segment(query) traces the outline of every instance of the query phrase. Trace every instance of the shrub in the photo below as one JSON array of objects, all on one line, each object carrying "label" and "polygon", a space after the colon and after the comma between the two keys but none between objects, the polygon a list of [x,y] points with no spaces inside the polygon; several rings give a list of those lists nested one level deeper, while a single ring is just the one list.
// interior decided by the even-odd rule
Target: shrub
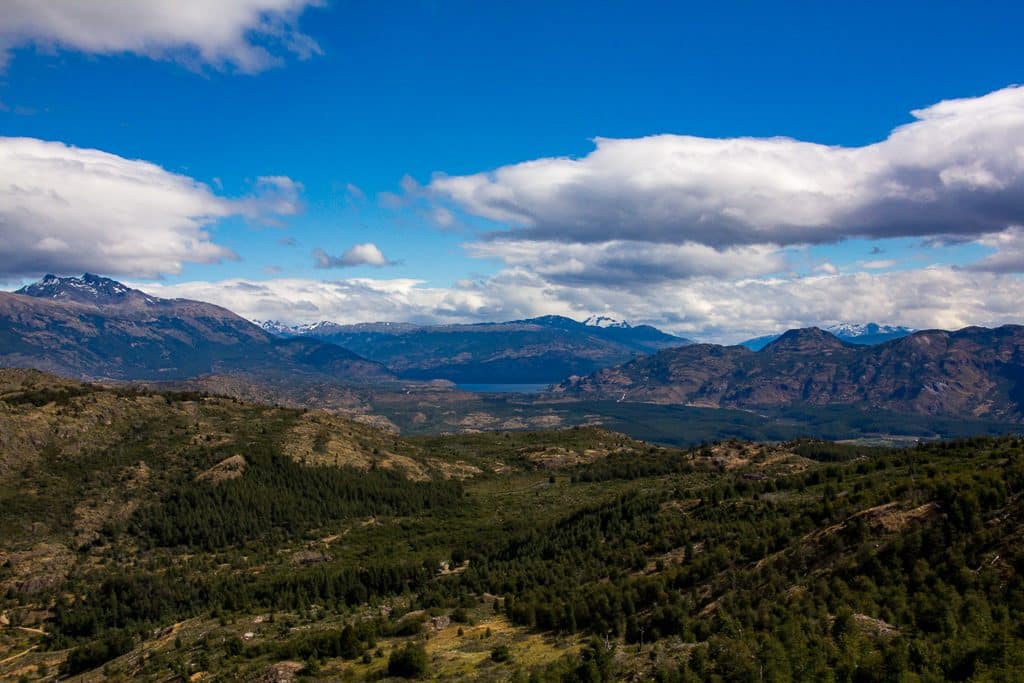
[{"label": "shrub", "polygon": [[388,665],[388,675],[406,678],[419,678],[427,674],[429,663],[427,654],[423,645],[410,643],[403,648],[393,651],[389,658]]}]

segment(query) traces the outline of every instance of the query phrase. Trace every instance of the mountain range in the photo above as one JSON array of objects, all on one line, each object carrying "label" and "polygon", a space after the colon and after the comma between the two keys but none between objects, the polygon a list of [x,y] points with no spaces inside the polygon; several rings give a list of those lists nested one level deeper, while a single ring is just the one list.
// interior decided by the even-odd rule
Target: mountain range
[{"label": "mountain range", "polygon": [[[904,337],[914,332],[912,328],[902,326],[882,325],[871,323],[841,323],[821,328],[842,340],[856,345],[873,345]],[[757,337],[741,342],[740,345],[754,351],[759,351],[773,341],[779,338],[784,333],[780,333]]]},{"label": "mountain range", "polygon": [[80,379],[167,380],[188,378],[211,373],[247,373],[259,376],[327,377],[337,381],[381,382],[395,379],[386,368],[338,346],[310,338],[279,339],[225,308],[204,302],[153,297],[107,278],[86,274],[81,277],[48,276],[13,293],[0,292],[0,366],[37,368]]},{"label": "mountain range", "polygon": [[336,344],[366,358],[383,364],[400,378],[413,380],[445,379],[458,383],[556,383],[574,374],[583,374],[628,361],[637,355],[690,344],[690,340],[668,334],[648,325],[633,325],[602,316],[594,316],[581,323],[566,317],[553,315],[509,322],[426,326],[388,322],[345,325],[327,322],[290,326],[273,320],[260,323],[264,330],[285,338],[315,339]]},{"label": "mountain range", "polygon": [[[740,345],[695,344],[652,328],[599,317],[580,322],[565,317],[549,316],[508,322],[425,326],[405,323],[338,324],[327,322],[298,326],[251,322],[219,306],[191,300],[157,298],[107,278],[87,274],[80,277],[48,276],[15,292],[0,292],[0,366],[36,368],[79,379],[159,382],[229,377],[235,394],[270,401],[286,396],[291,403],[307,405],[294,394],[343,392],[346,406],[356,403],[373,412],[388,393],[402,397],[412,406],[450,399],[405,397],[416,381],[443,379],[459,383],[550,383],[555,385],[536,402],[595,400],[751,410],[798,406],[851,406],[903,413],[1019,422],[1024,416],[1024,327],[1010,325],[994,329],[971,327],[953,332],[930,330],[916,332],[874,325],[848,326],[836,332],[863,339],[886,334],[907,334],[878,344],[853,343],[819,327],[788,331],[755,351]],[[359,396],[344,393],[346,387],[358,388]]]},{"label": "mountain range", "polygon": [[749,409],[796,405],[853,405],[897,411],[936,415],[954,415],[1019,420],[1024,416],[1024,326],[1008,325],[993,329],[970,327],[954,332],[935,330],[921,331],[874,346],[854,345],[816,327],[789,331],[756,352],[745,347],[702,344],[666,350],[582,377],[573,377],[554,388],[553,395],[564,397]]}]

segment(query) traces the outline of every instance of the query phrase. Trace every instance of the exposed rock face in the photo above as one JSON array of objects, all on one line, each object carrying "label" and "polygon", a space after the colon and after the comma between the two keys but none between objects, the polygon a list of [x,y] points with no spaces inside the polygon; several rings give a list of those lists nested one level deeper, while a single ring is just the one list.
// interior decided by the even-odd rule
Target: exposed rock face
[{"label": "exposed rock face", "polygon": [[196,481],[205,481],[214,484],[238,478],[244,474],[248,464],[245,458],[240,454],[236,454],[221,461],[215,465],[196,476]]},{"label": "exposed rock face", "polygon": [[70,549],[57,543],[39,542],[30,549],[8,553],[0,553],[0,564],[9,567],[9,576],[0,583],[0,589],[17,594],[29,595],[53,588],[65,580],[74,562],[74,556]]},{"label": "exposed rock face", "polygon": [[80,278],[47,277],[14,293],[0,292],[0,366],[35,368],[82,379],[155,380],[183,379],[211,373],[258,372],[266,374],[295,373],[328,376],[338,380],[384,380],[392,377],[384,367],[337,346],[314,339],[279,339],[226,309],[208,303],[179,299],[159,299],[106,278],[86,274]]},{"label": "exposed rock face", "polygon": [[583,377],[574,377],[555,388],[554,395],[716,407],[749,408],[795,405],[859,404],[896,411],[1020,420],[1024,415],[1024,327],[1009,325],[994,329],[971,327],[954,332],[924,331],[876,346],[853,346],[818,328],[789,331],[757,353],[741,346],[726,347],[706,344],[667,350]]}]

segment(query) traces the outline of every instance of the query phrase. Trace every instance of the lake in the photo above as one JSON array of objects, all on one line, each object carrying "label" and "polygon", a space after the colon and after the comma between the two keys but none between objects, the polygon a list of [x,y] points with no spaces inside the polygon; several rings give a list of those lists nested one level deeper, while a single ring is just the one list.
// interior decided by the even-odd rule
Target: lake
[{"label": "lake", "polygon": [[551,385],[547,383],[500,383],[498,384],[456,384],[457,388],[467,391],[477,393],[539,393]]}]

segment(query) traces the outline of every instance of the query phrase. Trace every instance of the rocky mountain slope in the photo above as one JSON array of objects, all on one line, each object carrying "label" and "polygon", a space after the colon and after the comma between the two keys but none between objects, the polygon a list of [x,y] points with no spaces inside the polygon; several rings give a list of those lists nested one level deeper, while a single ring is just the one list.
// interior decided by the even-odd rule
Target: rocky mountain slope
[{"label": "rocky mountain slope", "polygon": [[532,383],[557,382],[573,374],[583,374],[629,360],[636,355],[689,344],[689,340],[667,334],[647,325],[633,326],[601,317],[591,317],[585,324],[562,316],[546,316],[526,320],[496,323],[420,326],[402,323],[373,323],[346,325],[324,322],[309,325],[289,326],[273,321],[261,323],[265,330],[287,337],[313,338],[337,344],[362,356],[382,363],[402,378],[422,380],[445,379],[460,383]]},{"label": "rocky mountain slope", "polygon": [[343,348],[311,338],[280,339],[226,309],[207,303],[181,299],[159,299],[107,278],[86,274],[82,278],[49,276],[14,293],[0,292],[0,366],[36,368],[83,379],[180,379],[211,373],[243,372],[275,376],[284,373],[330,377],[340,381],[382,381],[394,378],[384,367]]},{"label": "rocky mountain slope", "polygon": [[667,350],[583,377],[574,377],[555,388],[555,396],[752,409],[770,406],[856,404],[891,410],[933,415],[987,417],[1020,421],[1024,413],[1024,327],[1010,325],[993,329],[970,327],[955,332],[923,331],[876,346],[856,346],[817,328],[789,331],[757,353],[742,346],[697,345]]}]

